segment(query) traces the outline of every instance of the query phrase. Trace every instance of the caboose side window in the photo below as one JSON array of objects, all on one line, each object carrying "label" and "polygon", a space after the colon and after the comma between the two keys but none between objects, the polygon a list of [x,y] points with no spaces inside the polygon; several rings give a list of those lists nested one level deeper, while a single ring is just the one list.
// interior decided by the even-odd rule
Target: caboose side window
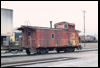
[{"label": "caboose side window", "polygon": [[67,28],[67,24],[66,25],[65,23],[64,28]]},{"label": "caboose side window", "polygon": [[61,39],[61,35],[59,35],[59,39]]},{"label": "caboose side window", "polygon": [[55,30],[57,27],[57,25],[55,25]]},{"label": "caboose side window", "polygon": [[30,31],[28,31],[28,36],[30,36]]},{"label": "caboose side window", "polygon": [[74,29],[74,26],[73,25],[69,25],[70,30],[71,29]]},{"label": "caboose side window", "polygon": [[51,34],[51,38],[54,39],[54,34]]}]

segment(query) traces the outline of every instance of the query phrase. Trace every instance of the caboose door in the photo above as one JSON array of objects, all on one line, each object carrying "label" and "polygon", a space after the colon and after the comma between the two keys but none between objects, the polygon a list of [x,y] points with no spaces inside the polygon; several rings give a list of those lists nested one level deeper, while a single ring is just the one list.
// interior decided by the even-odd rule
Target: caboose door
[{"label": "caboose door", "polygon": [[24,31],[22,31],[23,41],[23,46],[28,46],[28,28],[26,27],[24,27]]},{"label": "caboose door", "polygon": [[76,32],[72,32],[71,34],[70,32],[70,40],[71,44],[75,46],[76,44],[77,46],[78,40],[77,33]]},{"label": "caboose door", "polygon": [[70,41],[72,45],[75,45],[75,33],[74,32],[70,32]]},{"label": "caboose door", "polygon": [[36,30],[34,29],[30,29],[30,45],[32,52],[36,52]]},{"label": "caboose door", "polygon": [[68,33],[68,45],[72,46],[72,43],[70,42],[72,42],[70,38],[71,38],[71,33],[68,31],[67,35]]}]

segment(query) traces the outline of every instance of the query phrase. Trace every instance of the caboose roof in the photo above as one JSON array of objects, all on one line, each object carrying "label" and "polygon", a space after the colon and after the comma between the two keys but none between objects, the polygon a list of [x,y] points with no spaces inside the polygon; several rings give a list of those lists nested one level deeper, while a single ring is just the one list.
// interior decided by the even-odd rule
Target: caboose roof
[{"label": "caboose roof", "polygon": [[[22,25],[21,27],[17,28],[17,30],[21,30],[25,27],[27,27],[31,29],[42,29],[55,30],[62,30],[69,31],[67,29],[63,29],[55,28],[57,29],[53,28],[45,27],[34,26],[30,26]],[[79,32],[81,31],[78,30],[74,30]]]},{"label": "caboose roof", "polygon": [[75,27],[75,24],[73,23],[71,23],[64,21],[63,22],[59,22],[54,24],[55,25],[59,25],[67,23],[70,25],[74,25]]}]

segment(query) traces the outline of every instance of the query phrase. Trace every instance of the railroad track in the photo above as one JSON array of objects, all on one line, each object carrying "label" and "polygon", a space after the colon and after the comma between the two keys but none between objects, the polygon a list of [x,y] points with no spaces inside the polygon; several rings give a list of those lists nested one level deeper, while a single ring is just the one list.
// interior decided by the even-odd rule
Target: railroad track
[{"label": "railroad track", "polygon": [[[34,56],[32,55],[37,56],[38,54],[34,54],[28,55],[24,54],[26,55],[13,55],[5,56],[1,56],[1,58],[8,58],[17,57],[30,56]],[[69,53],[75,53],[82,52],[93,51],[97,51],[99,49],[93,49],[89,50],[83,50],[71,52],[66,52]],[[38,55],[43,55],[54,54],[61,54],[65,52],[61,52],[59,53],[51,53],[45,54],[41,54]]]},{"label": "railroad track", "polygon": [[79,58],[69,57],[54,57],[56,58],[52,58],[42,59],[30,60],[21,61],[11,62],[9,62],[1,63],[1,67],[11,67],[20,66],[33,64],[44,63],[53,62],[67,60],[77,59]]}]

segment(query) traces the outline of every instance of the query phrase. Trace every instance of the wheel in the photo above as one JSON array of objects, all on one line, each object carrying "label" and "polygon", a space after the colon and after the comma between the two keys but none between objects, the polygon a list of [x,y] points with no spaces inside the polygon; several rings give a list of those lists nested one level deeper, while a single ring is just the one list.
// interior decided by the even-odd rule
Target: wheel
[{"label": "wheel", "polygon": [[69,52],[70,52],[69,48],[66,48],[66,51]]},{"label": "wheel", "polygon": [[41,54],[45,54],[46,52],[46,50],[45,49],[41,49],[40,53],[41,51]]},{"label": "wheel", "polygon": [[22,51],[24,50],[19,50]]},{"label": "wheel", "polygon": [[68,52],[67,51],[65,47],[64,49],[64,53]]},{"label": "wheel", "polygon": [[75,48],[73,48],[72,51],[73,53],[75,50]]},{"label": "wheel", "polygon": [[27,56],[28,55],[30,55],[30,53],[29,49],[26,49]]},{"label": "wheel", "polygon": [[69,52],[73,52],[74,50],[74,48],[69,48]]},{"label": "wheel", "polygon": [[37,52],[37,54],[41,54],[41,52]]},{"label": "wheel", "polygon": [[45,53],[47,54],[49,50],[47,48]]},{"label": "wheel", "polygon": [[48,52],[49,51],[44,52],[47,54]]},{"label": "wheel", "polygon": [[57,50],[57,54],[58,53],[61,51]]},{"label": "wheel", "polygon": [[40,51],[40,49],[37,49],[37,54],[41,54]]},{"label": "wheel", "polygon": [[74,52],[75,48],[70,48],[70,52]]}]

